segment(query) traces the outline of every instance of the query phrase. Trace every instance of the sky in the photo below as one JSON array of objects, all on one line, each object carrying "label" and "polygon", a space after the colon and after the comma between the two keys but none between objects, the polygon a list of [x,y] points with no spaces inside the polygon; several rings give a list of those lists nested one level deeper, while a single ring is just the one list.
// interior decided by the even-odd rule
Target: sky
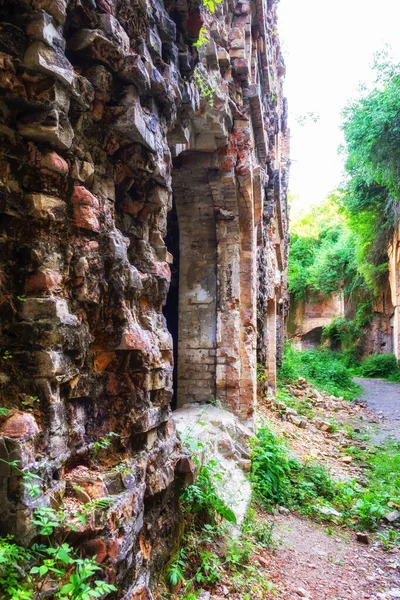
[{"label": "sky", "polygon": [[[342,180],[342,159],[336,151],[343,140],[341,129],[341,111],[351,98],[358,97],[357,89],[362,82],[372,87],[374,77],[371,68],[374,53],[383,49],[387,43],[391,46],[391,56],[400,63],[400,0],[303,0],[280,0],[278,30],[287,69],[283,90],[289,101],[289,125],[291,133],[291,167],[289,188],[294,197],[291,212],[292,218],[311,205],[322,201]],[[296,119],[308,113],[319,115],[319,120],[315,123],[309,119],[302,127]]]}]

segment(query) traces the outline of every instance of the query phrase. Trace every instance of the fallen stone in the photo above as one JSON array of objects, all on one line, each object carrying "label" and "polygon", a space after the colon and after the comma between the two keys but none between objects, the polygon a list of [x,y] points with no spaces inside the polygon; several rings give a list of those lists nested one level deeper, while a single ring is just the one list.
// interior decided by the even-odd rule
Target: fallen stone
[{"label": "fallen stone", "polygon": [[386,593],[392,598],[400,598],[400,588],[395,588],[390,590]]},{"label": "fallen stone", "polygon": [[322,506],[318,506],[317,505],[316,510],[322,514],[329,516],[333,516],[340,517],[341,515],[342,514],[335,509],[331,507]]},{"label": "fallen stone", "polygon": [[400,517],[400,512],[397,510],[395,510],[391,512],[385,514],[383,518],[387,521],[391,523],[392,523],[399,519]]},{"label": "fallen stone", "polygon": [[278,512],[281,514],[286,516],[290,514],[290,510],[285,507],[281,506],[278,507]]},{"label": "fallen stone", "polygon": [[296,594],[301,597],[306,598],[309,596],[308,592],[303,588],[300,588],[296,589]]},{"label": "fallen stone", "polygon": [[353,459],[349,456],[344,456],[340,458],[340,461],[345,464],[349,464],[353,462]]},{"label": "fallen stone", "polygon": [[[248,459],[249,442],[252,437],[251,431],[241,423],[235,415],[219,407],[208,404],[196,404],[185,406],[173,412],[173,417],[178,431],[183,441],[189,435],[194,444],[201,441],[202,447],[201,451],[205,460],[216,460],[218,464],[218,470],[221,474],[222,478],[218,485],[218,493],[235,514],[238,526],[242,523],[251,499],[251,487],[247,474],[239,464],[241,458]],[[227,457],[220,452],[219,445],[222,438],[229,439],[233,450],[233,456]]]},{"label": "fallen stone", "polygon": [[363,544],[369,545],[371,542],[370,536],[367,533],[363,532],[357,532],[356,535],[356,541]]}]

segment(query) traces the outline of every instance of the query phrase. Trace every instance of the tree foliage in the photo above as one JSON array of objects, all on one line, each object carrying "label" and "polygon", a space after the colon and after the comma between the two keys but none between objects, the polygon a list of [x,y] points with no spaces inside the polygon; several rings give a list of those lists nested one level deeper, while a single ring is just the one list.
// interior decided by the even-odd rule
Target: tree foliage
[{"label": "tree foliage", "polygon": [[376,80],[374,89],[368,93],[362,93],[361,97],[349,104],[343,113],[344,120],[343,129],[345,138],[347,158],[345,165],[348,176],[343,195],[343,205],[347,215],[350,228],[357,240],[356,249],[356,258],[359,269],[370,287],[376,290],[387,272],[387,249],[398,222],[398,212],[400,197],[400,66],[389,63],[385,54],[380,54],[375,61]]},{"label": "tree foliage", "polygon": [[350,299],[366,287],[364,279],[358,269],[355,257],[356,245],[356,238],[348,226],[345,216],[340,213],[340,198],[338,194],[331,194],[322,204],[314,207],[293,224],[289,262],[289,290],[294,300],[318,299],[322,295],[326,295],[341,290]]}]

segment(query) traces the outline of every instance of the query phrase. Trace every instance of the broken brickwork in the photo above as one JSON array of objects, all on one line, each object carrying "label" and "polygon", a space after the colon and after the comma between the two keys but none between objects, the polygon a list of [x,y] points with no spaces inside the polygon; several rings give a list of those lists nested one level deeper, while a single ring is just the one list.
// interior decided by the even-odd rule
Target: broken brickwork
[{"label": "broken brickwork", "polygon": [[[159,572],[174,547],[179,527],[179,474],[187,468],[170,416],[174,392],[177,404],[220,399],[245,421],[252,422],[256,400],[256,363],[260,361],[273,389],[277,348],[283,335],[286,306],[285,273],[287,252],[287,157],[286,104],[282,97],[283,64],[276,32],[276,2],[223,1],[212,15],[195,1],[121,0],[0,0],[0,386],[1,406],[11,411],[0,417],[0,457],[40,476],[39,495],[29,495],[18,472],[3,461],[0,465],[1,533],[11,532],[23,543],[36,537],[30,518],[36,506],[56,506],[72,512],[91,500],[106,497],[112,500],[84,526],[80,525],[72,542],[86,554],[96,554],[106,566],[108,579],[119,586],[118,598],[148,597],[149,577]],[[166,247],[168,214],[174,203],[179,231],[179,265],[176,284],[178,332],[173,340],[164,313],[175,259]],[[194,47],[202,26],[207,30],[208,44]],[[173,388],[174,346],[177,365],[175,392]],[[109,444],[105,450],[95,450],[104,439]]]}]

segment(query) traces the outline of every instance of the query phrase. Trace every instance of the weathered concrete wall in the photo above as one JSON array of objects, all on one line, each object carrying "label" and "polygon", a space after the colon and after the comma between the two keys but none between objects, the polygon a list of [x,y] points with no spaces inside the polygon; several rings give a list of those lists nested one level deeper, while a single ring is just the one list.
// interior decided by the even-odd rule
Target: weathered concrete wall
[{"label": "weathered concrete wall", "polygon": [[[0,458],[15,461],[41,477],[39,497],[30,498],[17,472],[3,462],[0,466],[1,531],[14,533],[24,542],[36,535],[30,519],[34,507],[54,505],[69,512],[91,498],[113,497],[108,509],[96,515],[96,526],[83,528],[74,541],[86,554],[97,554],[106,565],[109,579],[118,583],[120,597],[138,598],[171,551],[178,529],[178,476],[183,460],[169,412],[173,389],[173,342],[162,311],[169,290],[171,256],[166,249],[167,217],[174,193],[180,231],[178,375],[178,404],[220,398],[244,420],[252,421],[256,398],[257,335],[259,360],[273,375],[276,360],[275,321],[285,314],[285,271],[287,251],[286,185],[287,177],[286,105],[282,97],[283,64],[276,32],[276,3],[224,0],[211,15],[195,1],[119,0],[10,0],[0,3],[0,295],[1,312],[0,403],[12,412],[0,420]],[[198,50],[193,47],[203,23],[208,30],[209,44]],[[95,456],[94,445],[111,433],[108,450]]]}]

